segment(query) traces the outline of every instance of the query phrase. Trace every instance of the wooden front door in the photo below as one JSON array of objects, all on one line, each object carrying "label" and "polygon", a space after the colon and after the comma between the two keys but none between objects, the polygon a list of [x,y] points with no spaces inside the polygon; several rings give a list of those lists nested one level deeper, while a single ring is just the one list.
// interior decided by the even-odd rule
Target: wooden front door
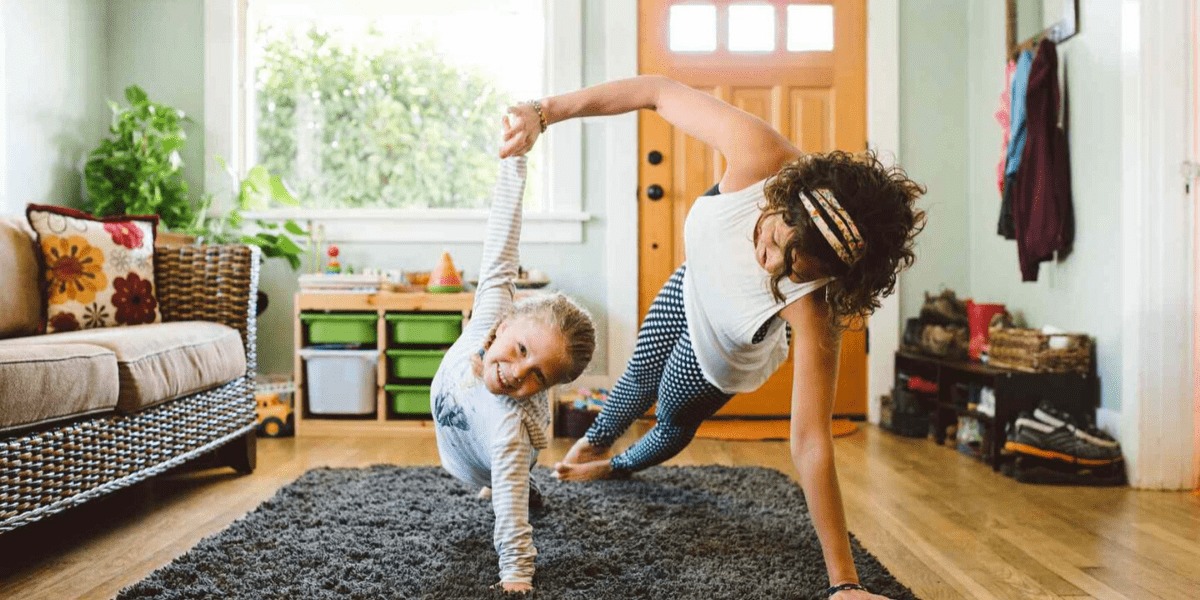
[{"label": "wooden front door", "polygon": [[[639,0],[639,72],[665,75],[711,94],[764,119],[807,153],[832,150],[861,151],[866,147],[866,0],[777,0],[748,2],[712,0],[700,5],[689,0]],[[720,155],[698,141],[678,131],[652,111],[641,111],[639,118],[639,312],[642,318],[668,276],[684,261],[683,221],[694,200],[721,179],[725,163]],[[835,415],[866,415],[866,332],[850,331],[843,336]],[[792,376],[790,361],[756,392],[735,396],[718,415],[789,415]]]}]

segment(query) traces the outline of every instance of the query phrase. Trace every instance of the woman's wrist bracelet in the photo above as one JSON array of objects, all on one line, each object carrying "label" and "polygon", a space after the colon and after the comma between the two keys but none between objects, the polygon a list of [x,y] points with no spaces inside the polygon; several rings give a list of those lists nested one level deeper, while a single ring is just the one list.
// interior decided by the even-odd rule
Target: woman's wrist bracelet
[{"label": "woman's wrist bracelet", "polygon": [[548,126],[547,120],[540,101],[536,100],[531,100],[527,102],[534,110],[538,116],[540,127],[540,132],[544,133]]},{"label": "woman's wrist bracelet", "polygon": [[826,597],[831,597],[835,594],[842,591],[853,590],[868,591],[865,587],[858,583],[854,582],[848,582],[829,587],[826,591]]}]

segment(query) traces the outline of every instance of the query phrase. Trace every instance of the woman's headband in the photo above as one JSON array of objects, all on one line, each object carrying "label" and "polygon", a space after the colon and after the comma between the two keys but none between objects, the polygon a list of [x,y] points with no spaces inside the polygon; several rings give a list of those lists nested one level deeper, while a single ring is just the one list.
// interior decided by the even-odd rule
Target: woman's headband
[{"label": "woman's headband", "polygon": [[[832,248],[846,265],[852,266],[862,257],[865,246],[859,231],[848,214],[828,189],[803,190],[799,195],[814,223]],[[834,231],[834,227],[840,232],[841,238]],[[823,211],[817,209],[819,204]]]}]

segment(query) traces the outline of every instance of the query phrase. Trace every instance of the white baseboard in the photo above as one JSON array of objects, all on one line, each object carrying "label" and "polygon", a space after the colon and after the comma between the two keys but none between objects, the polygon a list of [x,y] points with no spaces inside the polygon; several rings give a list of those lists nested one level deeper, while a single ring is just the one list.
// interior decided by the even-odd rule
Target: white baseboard
[{"label": "white baseboard", "polygon": [[1098,428],[1113,436],[1116,440],[1121,441],[1121,422],[1122,416],[1121,412],[1115,410],[1104,408],[1098,408],[1096,414],[1096,419]]}]

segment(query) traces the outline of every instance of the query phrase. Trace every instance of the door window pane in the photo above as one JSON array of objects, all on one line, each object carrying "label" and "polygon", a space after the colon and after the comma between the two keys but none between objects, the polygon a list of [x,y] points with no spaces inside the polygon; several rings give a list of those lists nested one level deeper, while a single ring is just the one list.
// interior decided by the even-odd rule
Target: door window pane
[{"label": "door window pane", "polygon": [[833,6],[829,5],[788,5],[787,10],[787,50],[796,52],[807,51],[831,51],[834,46]]},{"label": "door window pane", "polygon": [[672,52],[710,52],[716,50],[716,9],[715,5],[690,4],[671,5],[669,16],[669,47]]},{"label": "door window pane", "polygon": [[772,51],[775,47],[775,10],[773,6],[762,4],[734,4],[729,7],[728,23],[729,27],[729,50],[736,51],[754,52],[759,51]]}]

